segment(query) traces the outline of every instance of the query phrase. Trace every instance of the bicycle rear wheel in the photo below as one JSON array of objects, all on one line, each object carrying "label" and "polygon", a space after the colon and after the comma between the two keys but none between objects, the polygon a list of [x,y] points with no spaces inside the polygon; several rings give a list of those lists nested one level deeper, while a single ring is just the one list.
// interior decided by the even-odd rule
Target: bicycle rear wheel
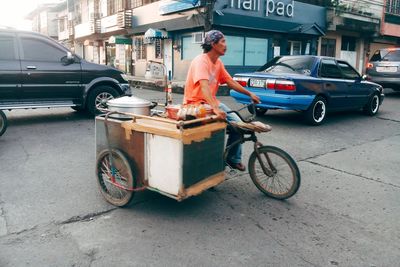
[{"label": "bicycle rear wheel", "polygon": [[268,196],[277,199],[286,199],[291,197],[298,191],[300,184],[300,172],[296,163],[288,153],[279,148],[271,146],[263,146],[258,148],[262,162],[266,169],[265,173],[255,151],[250,155],[248,166],[250,176],[253,182],[259,190]]},{"label": "bicycle rear wheel", "polygon": [[[132,199],[134,193],[132,190],[136,185],[136,181],[133,176],[131,165],[129,160],[120,150],[112,149],[111,155],[109,150],[104,150],[99,154],[96,165],[96,171],[98,184],[103,197],[110,203],[116,206],[122,207],[128,205]],[[110,159],[110,154],[112,157],[112,165]],[[114,182],[112,177],[114,177]]]}]

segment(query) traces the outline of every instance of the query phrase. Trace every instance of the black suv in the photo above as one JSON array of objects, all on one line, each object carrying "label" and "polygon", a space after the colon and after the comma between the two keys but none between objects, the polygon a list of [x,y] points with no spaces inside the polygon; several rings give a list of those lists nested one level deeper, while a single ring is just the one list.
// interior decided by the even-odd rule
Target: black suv
[{"label": "black suv", "polygon": [[371,58],[369,63],[368,63],[366,72],[368,79],[385,87],[391,88],[394,90],[400,91],[400,48],[387,48],[377,50]]},{"label": "black suv", "polygon": [[130,94],[130,86],[123,72],[108,66],[91,63],[73,54],[66,48],[52,39],[39,33],[6,29],[0,29],[0,110],[11,109],[53,107],[70,107],[76,110],[86,110],[93,114],[99,113],[98,108],[108,100],[126,94]]}]

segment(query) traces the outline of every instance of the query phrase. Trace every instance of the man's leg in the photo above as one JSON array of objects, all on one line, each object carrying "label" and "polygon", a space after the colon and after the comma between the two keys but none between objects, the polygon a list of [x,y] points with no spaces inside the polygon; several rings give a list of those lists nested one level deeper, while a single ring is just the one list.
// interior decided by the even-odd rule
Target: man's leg
[{"label": "man's leg", "polygon": [[[227,156],[227,161],[230,163],[236,165],[231,167],[235,167],[239,164],[243,166],[239,166],[238,170],[244,170],[244,166],[241,164],[242,150],[242,144],[240,143],[231,148]],[[235,142],[235,141],[240,139],[240,134],[239,134],[235,131],[231,131],[229,134],[227,142],[227,146]],[[241,121],[239,117],[234,113],[227,113],[227,120],[229,121],[239,122]],[[227,112],[231,110],[228,106],[220,102],[219,107],[223,111]]]}]

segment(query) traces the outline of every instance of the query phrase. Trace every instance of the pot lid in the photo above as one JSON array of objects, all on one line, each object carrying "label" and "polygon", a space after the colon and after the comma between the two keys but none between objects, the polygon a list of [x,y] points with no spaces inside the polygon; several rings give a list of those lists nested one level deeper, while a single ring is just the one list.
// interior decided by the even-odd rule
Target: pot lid
[{"label": "pot lid", "polygon": [[107,102],[107,105],[113,107],[149,107],[151,104],[151,102],[147,100],[143,99],[133,96],[123,96],[123,97],[112,99]]}]

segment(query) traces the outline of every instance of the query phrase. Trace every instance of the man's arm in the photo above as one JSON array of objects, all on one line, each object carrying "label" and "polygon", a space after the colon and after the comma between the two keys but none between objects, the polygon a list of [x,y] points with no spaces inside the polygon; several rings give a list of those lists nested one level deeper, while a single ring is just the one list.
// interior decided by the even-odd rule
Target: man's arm
[{"label": "man's arm", "polygon": [[219,109],[219,107],[218,102],[213,99],[209,86],[209,81],[207,80],[199,80],[200,84],[201,90],[206,101],[211,107],[216,115],[224,119],[226,118],[226,113],[223,111]]},{"label": "man's arm", "polygon": [[261,102],[260,101],[259,97],[247,90],[242,86],[234,80],[232,79],[228,79],[226,82],[229,87],[238,92],[249,96],[251,98],[253,102],[257,104]]}]

